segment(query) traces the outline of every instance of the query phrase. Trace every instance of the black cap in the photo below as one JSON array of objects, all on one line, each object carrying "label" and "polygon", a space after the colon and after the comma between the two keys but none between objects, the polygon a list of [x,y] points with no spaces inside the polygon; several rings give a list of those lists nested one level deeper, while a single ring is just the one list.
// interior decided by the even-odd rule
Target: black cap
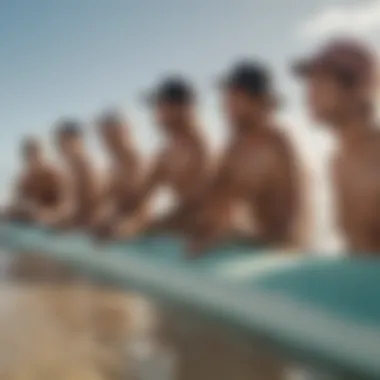
[{"label": "black cap", "polygon": [[57,134],[60,136],[71,136],[69,137],[81,136],[83,133],[82,126],[80,122],[74,119],[62,119],[64,120],[60,120],[57,124]]},{"label": "black cap", "polygon": [[261,63],[253,61],[244,61],[236,64],[228,74],[222,80],[222,86],[228,88],[237,88],[242,90],[252,96],[269,97],[273,100],[277,98],[274,94],[271,75],[270,71]]},{"label": "black cap", "polygon": [[181,77],[168,77],[161,82],[158,86],[156,90],[151,92],[146,98],[150,104],[155,104],[158,102],[165,102],[173,104],[187,104],[191,103],[195,101],[195,92],[193,88],[189,82],[185,79]]}]

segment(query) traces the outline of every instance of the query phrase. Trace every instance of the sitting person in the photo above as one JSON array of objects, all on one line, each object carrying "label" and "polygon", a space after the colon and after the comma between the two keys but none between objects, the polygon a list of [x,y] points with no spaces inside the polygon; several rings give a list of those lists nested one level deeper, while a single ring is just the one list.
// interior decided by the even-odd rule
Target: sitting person
[{"label": "sitting person", "polygon": [[173,191],[177,202],[176,208],[162,218],[146,217],[144,223],[140,223],[138,229],[130,226],[120,233],[125,236],[131,233],[169,231],[184,232],[195,205],[198,201],[206,186],[209,178],[209,170],[207,150],[199,130],[196,115],[196,103],[195,94],[191,86],[183,78],[167,78],[159,87],[157,91],[149,96],[149,102],[154,107],[156,122],[166,137],[166,144],[159,154],[151,172],[147,175],[134,200],[131,204],[137,214],[141,209],[146,210],[152,196],[159,187],[163,186]]},{"label": "sitting person", "polygon": [[380,252],[380,215],[377,207],[380,202],[380,141],[379,124],[376,112],[378,88],[378,60],[375,52],[370,47],[358,41],[349,39],[338,39],[329,42],[312,56],[298,62],[295,66],[295,73],[304,80],[309,110],[314,120],[330,130],[337,138],[338,148],[331,162],[331,177],[336,203],[337,223],[350,255],[369,255],[378,256]]},{"label": "sitting person", "polygon": [[199,255],[206,249],[234,237],[234,213],[238,203],[244,202],[251,217],[251,231],[249,239],[253,242],[273,246],[285,246],[295,244],[295,239],[297,220],[301,213],[300,174],[297,158],[287,138],[275,125],[273,118],[276,101],[271,88],[271,78],[265,67],[255,62],[243,62],[235,67],[223,83],[224,108],[232,130],[232,137],[221,163],[215,180],[203,202],[203,206],[196,211],[190,250],[193,255]]},{"label": "sitting person", "polygon": [[22,144],[22,152],[24,163],[22,173],[16,182],[13,201],[5,213],[5,218],[13,221],[32,222],[45,224],[49,222],[58,213],[59,213],[64,201],[63,180],[62,174],[52,165],[48,162],[42,148],[41,144],[36,140],[28,137]]},{"label": "sitting person", "polygon": [[102,188],[101,180],[92,161],[85,147],[83,130],[78,122],[69,120],[64,120],[59,124],[56,132],[58,147],[65,164],[67,165],[68,175],[66,185],[69,200],[65,209],[57,220],[56,226],[63,228],[87,228],[91,227],[98,212],[103,189]]},{"label": "sitting person", "polygon": [[97,217],[94,222],[94,232],[99,237],[113,237],[122,236],[124,229],[128,228],[132,217],[135,228],[138,228],[138,221],[143,222],[145,215],[144,209],[139,210],[138,216],[134,213],[135,209],[134,202],[142,180],[141,171],[141,160],[135,148],[130,136],[130,132],[126,123],[116,114],[109,113],[102,116],[98,122],[100,136],[109,154],[111,163],[110,174],[100,209]]}]

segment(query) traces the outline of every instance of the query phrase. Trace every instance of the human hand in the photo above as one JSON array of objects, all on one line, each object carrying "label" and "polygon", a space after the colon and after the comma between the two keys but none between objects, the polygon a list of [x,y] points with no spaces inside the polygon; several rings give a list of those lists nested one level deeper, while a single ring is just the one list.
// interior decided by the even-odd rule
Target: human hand
[{"label": "human hand", "polygon": [[136,229],[134,225],[131,221],[120,220],[122,221],[117,221],[113,224],[110,227],[110,237],[114,239],[121,240],[125,240],[133,238],[137,233],[138,232],[137,227]]}]

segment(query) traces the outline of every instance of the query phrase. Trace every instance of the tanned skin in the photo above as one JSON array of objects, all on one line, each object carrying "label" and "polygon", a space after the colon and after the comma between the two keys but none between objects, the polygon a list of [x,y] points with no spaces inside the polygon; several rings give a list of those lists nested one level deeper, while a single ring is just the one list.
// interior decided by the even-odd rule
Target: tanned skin
[{"label": "tanned skin", "polygon": [[111,165],[109,179],[99,213],[94,223],[94,232],[99,237],[120,238],[127,237],[133,234],[132,225],[136,228],[145,220],[146,213],[143,208],[139,209],[137,214],[135,207],[135,200],[142,183],[142,170],[141,159],[133,144],[127,124],[121,120],[111,119],[107,119],[99,121],[99,132],[102,140],[109,154]]},{"label": "tanned skin", "polygon": [[189,103],[174,103],[166,101],[158,101],[154,106],[156,123],[160,127],[166,138],[166,144],[157,157],[153,168],[147,177],[135,202],[137,209],[146,205],[157,188],[162,186],[172,189],[177,199],[177,205],[174,210],[164,217],[158,220],[150,219],[142,229],[147,232],[171,231],[184,232],[189,228],[188,224],[192,218],[194,208],[198,206],[209,180],[208,152],[196,120],[194,104]]},{"label": "tanned skin", "polygon": [[338,220],[338,224],[344,235],[347,247],[352,255],[369,254],[378,255],[380,251],[380,215],[379,211],[380,197],[380,135],[372,109],[372,105],[375,98],[374,78],[365,81],[347,82],[329,70],[315,69],[310,72],[307,77],[307,96],[309,108],[315,120],[329,126],[331,130],[337,138],[338,144],[338,149],[331,162],[331,176],[334,189]]},{"label": "tanned skin", "polygon": [[59,170],[49,163],[46,158],[41,145],[37,140],[27,139],[23,142],[22,153],[24,161],[24,167],[20,178],[17,180],[15,190],[15,197],[7,213],[6,217],[11,220],[37,223],[44,224],[49,222],[59,210],[64,200],[64,196],[62,187],[63,177]]},{"label": "tanned skin", "polygon": [[254,243],[283,247],[295,244],[295,228],[300,210],[300,188],[299,183],[300,175],[296,156],[286,136],[275,127],[272,120],[273,112],[272,104],[266,99],[259,97],[255,97],[238,88],[226,88],[223,93],[224,101],[224,108],[232,130],[232,137],[221,163],[216,179],[204,201],[203,210],[199,212],[193,239],[190,244],[191,255],[197,256],[210,247],[234,236],[233,216],[237,203],[245,202],[254,222],[250,239]]},{"label": "tanned skin", "polygon": [[65,210],[57,221],[56,226],[63,228],[89,228],[91,227],[99,209],[102,192],[101,182],[89,155],[86,150],[83,132],[79,127],[66,127],[64,126],[57,130],[57,141],[59,150],[68,170],[68,173],[66,185],[67,191],[70,195],[70,199]]}]

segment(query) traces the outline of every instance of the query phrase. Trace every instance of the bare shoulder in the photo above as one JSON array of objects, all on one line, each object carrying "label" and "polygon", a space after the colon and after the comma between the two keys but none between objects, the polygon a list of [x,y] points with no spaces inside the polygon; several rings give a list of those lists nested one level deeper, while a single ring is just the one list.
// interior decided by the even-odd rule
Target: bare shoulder
[{"label": "bare shoulder", "polygon": [[50,181],[58,182],[65,177],[64,172],[61,168],[55,165],[51,164],[46,164],[41,170],[42,179],[43,178]]},{"label": "bare shoulder", "polygon": [[264,136],[264,142],[261,146],[262,154],[264,154],[268,157],[269,161],[276,164],[278,163],[285,164],[296,159],[295,149],[291,140],[287,133],[277,127],[269,127]]},{"label": "bare shoulder", "polygon": [[277,126],[274,126],[268,129],[269,138],[272,140],[273,147],[280,151],[285,151],[289,153],[293,152],[294,148],[293,144],[289,135],[285,130],[281,129]]}]

